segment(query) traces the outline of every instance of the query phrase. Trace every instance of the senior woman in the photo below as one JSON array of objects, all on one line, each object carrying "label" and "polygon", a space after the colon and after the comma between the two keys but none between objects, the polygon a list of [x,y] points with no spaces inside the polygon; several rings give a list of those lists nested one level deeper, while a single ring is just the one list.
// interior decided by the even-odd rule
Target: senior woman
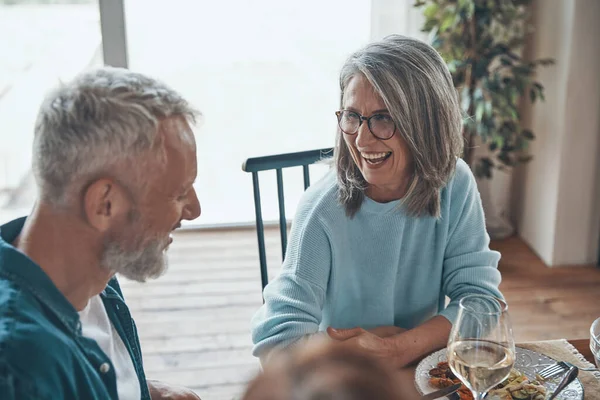
[{"label": "senior woman", "polygon": [[468,294],[479,293],[502,297],[498,289],[501,278],[497,266],[500,254],[490,250],[481,203],[475,180],[469,168],[459,157],[462,151],[462,115],[450,74],[439,54],[427,44],[407,37],[393,35],[367,46],[350,56],[341,70],[341,108],[337,113],[339,129],[334,153],[335,169],[306,191],[298,207],[281,273],[264,290],[264,304],[253,318],[253,353],[263,359],[272,349],[286,347],[321,331],[347,346],[364,349],[400,368],[445,345],[461,298]]}]

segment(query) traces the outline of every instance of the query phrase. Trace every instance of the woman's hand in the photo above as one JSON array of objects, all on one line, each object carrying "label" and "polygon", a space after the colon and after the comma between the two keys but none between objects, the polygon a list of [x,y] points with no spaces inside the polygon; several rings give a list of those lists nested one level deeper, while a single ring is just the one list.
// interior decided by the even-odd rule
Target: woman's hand
[{"label": "woman's hand", "polygon": [[183,387],[167,384],[166,383],[154,380],[149,380],[147,381],[150,394],[152,400],[201,400],[199,396],[189,389]]},{"label": "woman's hand", "polygon": [[[330,338],[339,342],[341,346],[347,346],[354,349],[362,350],[380,359],[385,363],[395,366],[394,360],[395,356],[391,343],[387,338],[378,336],[377,334],[358,327],[350,329],[335,329],[330,327],[326,329]],[[379,332],[390,333],[391,329],[381,330]]]},{"label": "woman's hand", "polygon": [[367,331],[376,335],[382,338],[384,338],[392,336],[397,335],[406,331],[406,329],[394,326],[380,326],[380,327],[369,329]]},{"label": "woman's hand", "polygon": [[360,328],[344,329],[336,329],[329,327],[327,333],[331,339],[339,341],[341,345],[355,347],[368,352],[396,368],[401,368],[445,346],[447,342],[451,327],[451,323],[444,316],[436,316],[419,326],[412,329],[381,337],[376,333],[393,333],[393,327],[382,327],[369,331]]}]

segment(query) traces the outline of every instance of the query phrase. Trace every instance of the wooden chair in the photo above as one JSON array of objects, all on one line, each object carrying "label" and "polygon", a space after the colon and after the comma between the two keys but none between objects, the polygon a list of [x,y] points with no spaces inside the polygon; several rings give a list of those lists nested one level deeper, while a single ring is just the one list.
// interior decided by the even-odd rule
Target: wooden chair
[{"label": "wooden chair", "polygon": [[284,205],[283,169],[293,167],[303,167],[304,189],[308,188],[310,184],[309,165],[313,164],[323,159],[328,158],[333,156],[333,148],[324,148],[315,150],[249,158],[242,164],[242,170],[252,174],[257,233],[261,278],[263,291],[268,282],[268,276],[265,247],[264,234],[264,227],[262,215],[259,181],[258,173],[262,171],[275,170],[276,174],[279,212],[279,224],[281,240],[282,257],[285,258],[285,254],[287,245],[287,224]]}]

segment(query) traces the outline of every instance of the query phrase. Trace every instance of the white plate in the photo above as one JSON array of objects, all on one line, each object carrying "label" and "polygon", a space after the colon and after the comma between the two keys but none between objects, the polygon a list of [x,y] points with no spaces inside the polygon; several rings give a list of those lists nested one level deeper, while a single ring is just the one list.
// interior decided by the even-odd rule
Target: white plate
[{"label": "white plate", "polygon": [[[517,347],[516,352],[515,368],[524,374],[531,380],[535,380],[535,374],[549,365],[554,364],[556,361],[542,354],[529,350]],[[434,391],[438,389],[429,384],[429,371],[436,366],[438,362],[447,361],[445,348],[434,353],[422,360],[416,368],[415,377],[415,384],[419,392],[423,395]],[[584,396],[584,389],[579,379],[576,379],[556,397],[556,400],[583,400]],[[548,390],[550,394],[555,389],[563,375],[559,375],[543,383]]]}]

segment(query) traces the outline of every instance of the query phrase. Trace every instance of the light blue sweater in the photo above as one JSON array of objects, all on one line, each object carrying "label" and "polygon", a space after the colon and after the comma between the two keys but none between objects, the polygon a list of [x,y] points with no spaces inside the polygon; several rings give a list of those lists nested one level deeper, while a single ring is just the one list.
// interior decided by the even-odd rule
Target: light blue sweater
[{"label": "light blue sweater", "polygon": [[[395,326],[410,329],[440,313],[452,323],[456,317],[460,298],[471,293],[483,293],[503,297],[498,289],[501,279],[497,266],[500,254],[490,250],[480,198],[474,177],[465,162],[459,159],[454,175],[441,193],[441,218],[407,216],[400,201],[378,203],[366,197],[355,218],[349,219],[337,199],[337,185],[335,172],[331,172],[307,190],[300,202],[291,231],[285,259],[280,275],[264,289],[264,303],[252,320],[253,354],[259,356],[267,349],[289,345],[306,335],[325,330],[329,326],[336,328]],[[451,300],[445,309],[445,295]]]}]

